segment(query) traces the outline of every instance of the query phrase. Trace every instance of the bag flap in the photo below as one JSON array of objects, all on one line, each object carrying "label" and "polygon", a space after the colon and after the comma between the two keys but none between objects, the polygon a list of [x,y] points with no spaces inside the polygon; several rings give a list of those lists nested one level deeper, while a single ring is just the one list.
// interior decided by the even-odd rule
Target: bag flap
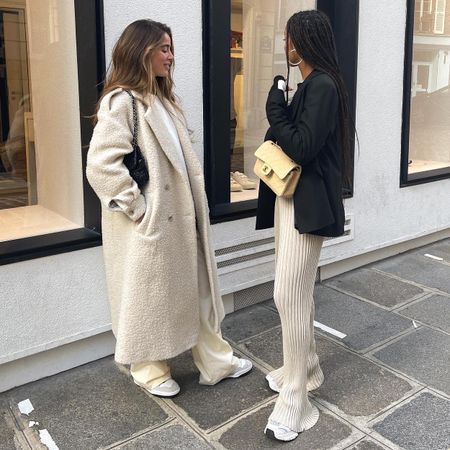
[{"label": "bag flap", "polygon": [[272,169],[275,173],[280,179],[284,179],[292,170],[301,167],[293,161],[282,151],[281,147],[271,141],[266,141],[255,151],[255,156]]}]

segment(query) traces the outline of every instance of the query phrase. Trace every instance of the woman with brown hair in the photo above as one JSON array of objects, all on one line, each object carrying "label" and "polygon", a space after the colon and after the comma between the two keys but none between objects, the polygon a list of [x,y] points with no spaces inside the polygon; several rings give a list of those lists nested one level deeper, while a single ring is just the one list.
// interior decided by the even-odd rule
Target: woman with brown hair
[{"label": "woman with brown hair", "polygon": [[[200,372],[200,383],[212,385],[226,378],[236,378],[252,370],[251,362],[234,356],[230,345],[221,337],[220,326],[224,313],[219,288],[202,167],[192,147],[186,120],[173,91],[173,47],[171,30],[166,25],[150,20],[138,20],[127,27],[114,47],[111,67],[98,108],[97,121],[88,154],[87,178],[101,201],[103,247],[113,331],[117,340],[115,358],[117,362],[131,365],[131,374],[136,384],[156,395],[169,397],[177,394],[181,388],[172,378],[167,360],[191,348],[195,363]],[[132,152],[133,131],[137,126],[137,142],[148,167],[149,182],[140,189],[124,163],[124,157]],[[136,105],[137,121],[133,121],[133,99]]]}]

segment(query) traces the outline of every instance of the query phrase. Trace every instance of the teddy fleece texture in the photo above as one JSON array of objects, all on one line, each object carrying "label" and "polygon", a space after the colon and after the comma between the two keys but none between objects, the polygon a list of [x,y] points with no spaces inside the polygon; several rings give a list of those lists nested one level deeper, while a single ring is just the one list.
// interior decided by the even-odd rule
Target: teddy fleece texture
[{"label": "teddy fleece texture", "polygon": [[199,313],[197,255],[197,232],[204,252],[212,298],[214,314],[209,319],[217,332],[224,315],[223,304],[220,296],[207,200],[205,195],[203,169],[193,149],[184,118],[167,102],[163,102],[174,122],[185,159],[177,151],[175,138],[169,131],[167,120],[156,106],[154,96],[142,97],[136,93],[139,129],[138,142],[148,165],[150,181],[141,192],[123,163],[123,156],[132,151],[132,104],[130,96],[121,89],[116,89],[102,98],[87,160],[87,178],[101,201],[103,248],[109,298],[111,306],[112,326],[116,341],[115,361],[125,364],[168,359],[194,346],[197,341],[199,330]]}]

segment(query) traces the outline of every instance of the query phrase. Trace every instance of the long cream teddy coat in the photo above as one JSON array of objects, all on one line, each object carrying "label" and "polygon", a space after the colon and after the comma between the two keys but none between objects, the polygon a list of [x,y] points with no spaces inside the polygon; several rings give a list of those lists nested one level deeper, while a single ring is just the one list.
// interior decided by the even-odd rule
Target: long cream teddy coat
[{"label": "long cream teddy coat", "polygon": [[132,151],[132,102],[130,96],[121,89],[116,89],[102,99],[98,113],[98,122],[95,127],[87,158],[87,178],[100,199],[102,207],[102,224],[103,248],[109,298],[111,305],[112,326],[116,341],[115,361],[124,364],[168,359],[194,346],[197,342],[199,330],[199,309],[197,259],[197,228],[208,272],[214,313],[209,320],[218,332],[224,315],[223,304],[219,292],[217,274],[202,167],[191,145],[191,140],[183,119],[168,102],[164,102],[166,108],[172,115],[184,156],[184,164],[164,118],[156,107],[154,97],[143,98],[136,93],[139,128],[138,142],[148,165],[150,181],[141,193],[122,161],[124,156]]}]

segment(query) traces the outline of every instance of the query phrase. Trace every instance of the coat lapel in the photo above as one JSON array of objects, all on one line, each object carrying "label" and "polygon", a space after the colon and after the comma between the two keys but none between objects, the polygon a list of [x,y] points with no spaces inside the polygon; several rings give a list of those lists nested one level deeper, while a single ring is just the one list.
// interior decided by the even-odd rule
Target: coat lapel
[{"label": "coat lapel", "polygon": [[[144,115],[145,118],[159,142],[162,149],[173,166],[180,175],[187,181],[186,171],[184,168],[184,163],[176,148],[176,144],[170,132],[165,117],[160,112],[158,107],[154,104],[150,104],[147,109]],[[178,121],[176,118],[173,123]],[[152,100],[154,103],[155,99]],[[147,106],[148,102],[146,102]]]},{"label": "coat lapel", "polygon": [[186,127],[184,118],[176,111],[170,103],[166,101],[165,106],[166,108],[174,118],[174,124],[176,128],[182,148],[185,159],[186,166],[188,170],[190,176],[196,176],[200,175],[203,176],[203,169],[193,148],[191,144],[191,139],[188,131]]}]

